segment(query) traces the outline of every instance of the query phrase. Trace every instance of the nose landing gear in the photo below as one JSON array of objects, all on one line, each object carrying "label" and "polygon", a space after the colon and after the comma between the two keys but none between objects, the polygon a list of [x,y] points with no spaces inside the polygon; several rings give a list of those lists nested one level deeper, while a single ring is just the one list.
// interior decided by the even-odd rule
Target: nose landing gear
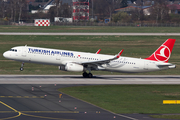
[{"label": "nose landing gear", "polygon": [[24,70],[23,65],[24,67],[24,62],[22,62],[20,69],[20,71],[23,71]]}]

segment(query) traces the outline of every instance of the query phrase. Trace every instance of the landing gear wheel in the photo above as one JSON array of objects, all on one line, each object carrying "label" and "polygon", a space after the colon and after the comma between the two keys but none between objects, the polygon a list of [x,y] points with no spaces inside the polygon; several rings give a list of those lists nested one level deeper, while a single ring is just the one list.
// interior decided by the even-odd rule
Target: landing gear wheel
[{"label": "landing gear wheel", "polygon": [[89,73],[88,76],[90,78],[94,77],[93,76],[92,73]]},{"label": "landing gear wheel", "polygon": [[24,70],[22,66],[20,69],[20,71],[23,71]]},{"label": "landing gear wheel", "polygon": [[24,65],[24,62],[22,62],[20,69],[20,71],[21,71],[25,70],[23,69]]},{"label": "landing gear wheel", "polygon": [[85,78],[89,77],[88,76],[88,75],[85,71],[83,74],[84,79]]},{"label": "landing gear wheel", "polygon": [[93,77],[92,73],[88,73],[84,72],[83,75],[84,78],[92,78]]}]

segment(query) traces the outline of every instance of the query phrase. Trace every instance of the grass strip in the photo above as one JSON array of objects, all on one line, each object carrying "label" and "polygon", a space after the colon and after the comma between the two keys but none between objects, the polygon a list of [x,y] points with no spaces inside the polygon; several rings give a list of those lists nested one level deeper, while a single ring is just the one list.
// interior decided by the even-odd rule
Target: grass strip
[{"label": "grass strip", "polygon": [[96,32],[103,33],[101,32],[110,33],[144,33],[179,33],[180,29],[180,27],[131,27],[113,26],[52,26],[48,27],[30,26],[9,26],[1,25],[0,28],[0,32],[49,32],[56,33],[73,32],[77,32],[88,33],[86,32],[94,33],[98,33]]},{"label": "grass strip", "polygon": [[149,115],[154,118],[167,119],[172,119],[170,120],[175,119],[180,119],[180,115]]},{"label": "grass strip", "polygon": [[180,99],[180,95],[179,88],[180,90],[180,85],[95,85],[93,86],[82,86],[76,87],[60,88],[59,91],[88,102],[98,106],[116,113],[131,113],[152,114],[162,114],[175,113],[179,113],[180,109],[179,105],[163,105],[163,100],[178,100]]}]

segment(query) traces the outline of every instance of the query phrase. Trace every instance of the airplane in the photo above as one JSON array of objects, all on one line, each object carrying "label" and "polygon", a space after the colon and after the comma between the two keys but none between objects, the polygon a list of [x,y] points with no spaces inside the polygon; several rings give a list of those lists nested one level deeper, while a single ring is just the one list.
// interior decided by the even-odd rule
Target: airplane
[{"label": "airplane", "polygon": [[[23,71],[23,67],[25,62],[29,63],[46,64],[51,65],[55,65],[59,67],[59,70],[65,71],[78,72],[83,72],[83,77],[88,78],[92,78],[93,76],[94,75],[90,72],[93,70],[110,71],[116,72],[133,73],[146,72],[162,70],[176,68],[176,65],[169,63],[168,62],[170,58],[172,50],[174,46],[176,39],[167,39],[152,55],[147,58],[143,59],[140,58],[124,57],[120,55],[123,53],[124,49],[120,51],[117,55],[113,56],[114,55],[108,55],[100,54],[101,49],[100,49],[95,53],[80,52],[74,51],[55,49],[44,48],[28,46],[27,45],[23,46],[19,46],[11,48],[10,50],[3,53],[3,56],[8,59],[22,62],[20,69],[22,71]],[[85,72],[89,70],[89,73]]]}]

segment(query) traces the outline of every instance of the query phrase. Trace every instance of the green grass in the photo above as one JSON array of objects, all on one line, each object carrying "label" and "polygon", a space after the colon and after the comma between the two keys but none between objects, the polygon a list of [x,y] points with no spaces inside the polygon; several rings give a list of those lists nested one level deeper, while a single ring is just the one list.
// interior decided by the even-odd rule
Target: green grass
[{"label": "green grass", "polygon": [[97,85],[93,86],[85,86],[75,87],[63,88],[59,89],[59,91],[91,103],[98,106],[116,113],[131,113],[152,114],[156,114],[175,113],[179,113],[180,109],[179,105],[163,105],[163,100],[178,100],[180,99],[180,95],[179,88],[180,90],[180,85]]},{"label": "green grass", "polygon": [[180,119],[180,115],[151,115],[151,117],[155,118],[168,119],[172,119],[170,120],[175,119]]},{"label": "green grass", "polygon": [[[145,73],[139,73],[137,74],[159,75],[165,75],[163,74],[172,75],[179,75],[180,73],[180,53],[179,49],[180,43],[180,36],[173,36],[175,37],[167,36],[27,36],[7,36],[1,35],[0,38],[0,46],[1,44],[0,53],[0,74],[76,74],[81,75],[81,73],[66,72],[60,71],[58,70],[57,66],[42,65],[26,63],[25,64],[24,69],[26,69],[22,72],[19,71],[20,65],[21,63],[13,61],[7,60],[7,59],[3,57],[3,52],[4,52],[10,49],[11,47],[24,45],[42,47],[61,49],[78,51],[89,52],[95,53],[98,49],[102,49],[100,54],[108,54],[113,55],[117,54],[120,50],[124,49],[122,56],[132,57],[139,58],[145,58],[151,55],[165,40],[169,38],[173,38],[177,39],[169,62],[173,63],[177,65],[177,68],[168,70],[155,72]],[[103,74],[113,74],[111,75],[117,74],[121,75],[123,73],[116,73],[96,71],[92,71],[94,75]]]},{"label": "green grass", "polygon": [[0,32],[50,32],[54,33],[65,32],[81,32],[85,33],[87,32],[91,32],[93,33],[98,32],[103,33],[101,32],[117,33],[121,32],[122,33],[156,33],[179,33],[180,29],[180,27],[131,27],[107,26],[55,26],[45,27],[27,26],[0,26]]}]

